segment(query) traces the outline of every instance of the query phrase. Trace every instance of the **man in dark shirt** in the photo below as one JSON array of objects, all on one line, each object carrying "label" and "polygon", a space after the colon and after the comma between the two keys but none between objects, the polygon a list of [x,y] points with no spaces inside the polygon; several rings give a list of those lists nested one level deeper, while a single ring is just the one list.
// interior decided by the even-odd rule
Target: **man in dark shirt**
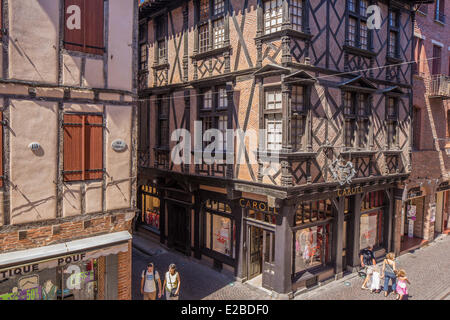
[{"label": "man in dark shirt", "polygon": [[364,269],[366,273],[366,277],[363,283],[361,288],[364,289],[368,289],[366,286],[370,278],[373,271],[372,266],[377,264],[373,253],[373,246],[370,245],[369,247],[364,249],[360,251],[360,255],[361,267],[364,268]]}]

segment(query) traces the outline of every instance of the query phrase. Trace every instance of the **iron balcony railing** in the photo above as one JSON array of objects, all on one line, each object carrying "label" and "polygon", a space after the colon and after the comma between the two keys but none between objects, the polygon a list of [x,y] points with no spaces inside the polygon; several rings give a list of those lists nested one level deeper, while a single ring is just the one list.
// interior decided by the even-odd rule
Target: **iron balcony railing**
[{"label": "iron balcony railing", "polygon": [[446,99],[450,98],[450,77],[446,75],[442,74],[437,74],[439,75],[433,75],[430,80],[431,81],[430,86],[430,97],[433,98],[442,98]]}]

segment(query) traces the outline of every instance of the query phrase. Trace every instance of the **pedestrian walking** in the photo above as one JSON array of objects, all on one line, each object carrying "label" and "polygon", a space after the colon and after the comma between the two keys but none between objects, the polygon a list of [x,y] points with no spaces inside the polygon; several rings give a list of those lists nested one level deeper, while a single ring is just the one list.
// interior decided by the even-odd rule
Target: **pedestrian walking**
[{"label": "pedestrian walking", "polygon": [[392,291],[396,293],[396,271],[395,254],[391,252],[386,255],[386,257],[383,262],[382,273],[382,277],[384,277],[384,285],[383,289],[385,292],[385,296],[386,298],[389,294],[389,282],[391,279],[392,287]]},{"label": "pedestrian walking", "polygon": [[181,283],[179,274],[176,270],[176,265],[174,264],[170,264],[169,269],[166,273],[165,276],[163,288],[163,293],[164,295],[164,289],[165,291],[166,300],[179,300],[179,295],[180,287]]},{"label": "pedestrian walking", "polygon": [[370,290],[371,288],[372,293],[380,293],[380,268],[376,265],[374,266],[373,267],[372,280]]},{"label": "pedestrian walking", "polygon": [[398,271],[397,276],[397,282],[396,291],[398,295],[397,300],[403,300],[403,298],[408,296],[407,283],[410,284],[410,281],[407,279],[405,270],[402,269]]},{"label": "pedestrian walking", "polygon": [[361,267],[364,268],[364,273],[365,271],[366,276],[361,288],[364,289],[369,289],[366,285],[371,278],[371,276],[373,272],[373,266],[376,265],[376,261],[373,252],[373,246],[370,245],[369,247],[362,250],[360,252]]},{"label": "pedestrian walking", "polygon": [[158,283],[158,298],[160,298],[162,293],[161,288],[161,283],[159,273],[155,269],[153,263],[148,263],[146,270],[142,270],[141,283],[141,294],[143,294],[143,300],[156,300],[157,293],[156,282]]}]

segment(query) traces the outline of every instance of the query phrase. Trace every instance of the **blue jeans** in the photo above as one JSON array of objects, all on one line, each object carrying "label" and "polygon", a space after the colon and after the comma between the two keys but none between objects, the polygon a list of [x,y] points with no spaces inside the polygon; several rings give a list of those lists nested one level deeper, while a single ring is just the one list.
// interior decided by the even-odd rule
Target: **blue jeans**
[{"label": "blue jeans", "polygon": [[387,273],[385,273],[384,277],[384,285],[383,290],[386,292],[388,292],[389,286],[389,280],[392,280],[392,291],[395,292],[396,290],[396,279],[395,275]]}]

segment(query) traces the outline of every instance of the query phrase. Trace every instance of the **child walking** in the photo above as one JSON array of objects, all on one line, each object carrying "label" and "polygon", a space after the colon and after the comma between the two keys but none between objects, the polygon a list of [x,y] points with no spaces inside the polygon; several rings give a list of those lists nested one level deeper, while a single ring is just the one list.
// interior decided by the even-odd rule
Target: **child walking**
[{"label": "child walking", "polygon": [[373,267],[372,280],[370,290],[371,288],[372,293],[380,293],[380,268],[376,265],[374,266]]},{"label": "child walking", "polygon": [[402,269],[398,271],[397,276],[397,283],[396,290],[398,295],[397,300],[403,300],[403,297],[408,295],[407,284],[407,283],[410,284],[409,280],[407,279],[405,270]]}]

